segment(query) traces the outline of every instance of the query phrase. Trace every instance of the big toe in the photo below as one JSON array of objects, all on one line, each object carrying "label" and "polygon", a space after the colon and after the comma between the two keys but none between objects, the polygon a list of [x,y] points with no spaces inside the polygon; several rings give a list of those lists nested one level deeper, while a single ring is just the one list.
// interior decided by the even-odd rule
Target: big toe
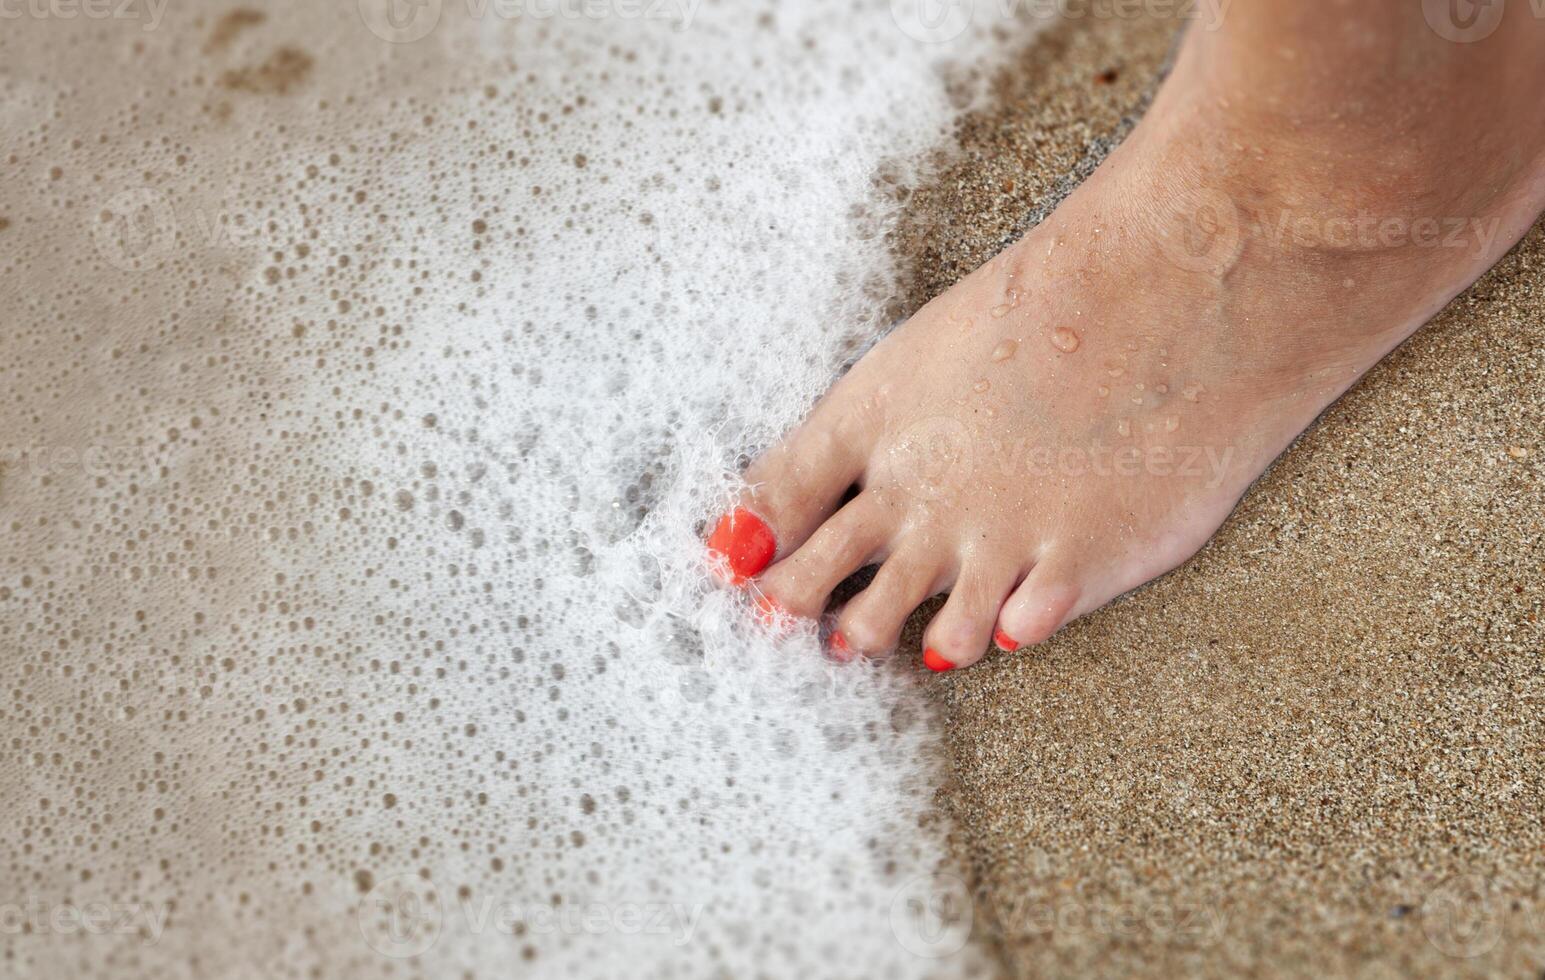
[{"label": "big toe", "polygon": [[715,523],[706,542],[713,565],[721,580],[738,585],[761,573],[777,558],[794,553],[839,507],[845,494],[862,475],[874,432],[864,412],[844,411],[843,404],[851,399],[840,383],[799,428],[753,463],[744,476],[749,487],[735,506]]}]

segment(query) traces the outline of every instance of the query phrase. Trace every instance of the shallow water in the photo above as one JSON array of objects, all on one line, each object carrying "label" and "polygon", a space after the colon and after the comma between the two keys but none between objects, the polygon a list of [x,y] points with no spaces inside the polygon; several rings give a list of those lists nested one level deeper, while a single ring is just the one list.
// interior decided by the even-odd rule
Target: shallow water
[{"label": "shallow water", "polygon": [[438,975],[910,975],[967,973],[983,962],[949,912],[935,723],[912,669],[829,666],[808,631],[775,642],[753,626],[740,597],[711,588],[701,562],[700,528],[729,498],[739,462],[795,422],[838,371],[881,333],[895,273],[883,237],[916,161],[948,138],[945,60],[981,61],[996,44],[977,26],[945,44],[921,44],[897,27],[888,4],[713,4],[585,9],[438,3],[384,10],[364,3],[136,9],[137,17],[22,16],[0,34],[0,132],[10,179],[0,193],[1,521],[1,787],[12,818],[1,848],[0,941],[8,971],[41,976]]}]

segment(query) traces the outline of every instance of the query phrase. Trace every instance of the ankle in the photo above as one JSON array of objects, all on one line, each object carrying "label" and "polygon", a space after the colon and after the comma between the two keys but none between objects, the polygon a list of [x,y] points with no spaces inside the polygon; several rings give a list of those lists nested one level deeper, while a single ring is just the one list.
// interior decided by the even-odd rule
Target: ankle
[{"label": "ankle", "polygon": [[1186,221],[1237,234],[1241,248],[1258,243],[1311,259],[1363,257],[1381,260],[1417,249],[1444,263],[1467,253],[1496,258],[1500,236],[1516,235],[1520,212],[1526,224],[1545,202],[1545,158],[1533,133],[1518,135],[1510,145],[1495,152],[1398,130],[1393,122],[1378,134],[1357,126],[1294,129],[1268,125],[1256,114],[1240,110],[1231,100],[1205,91],[1169,92],[1169,104],[1157,104],[1133,138],[1133,152],[1140,160],[1141,200],[1159,211],[1153,220],[1170,221],[1177,212]]}]

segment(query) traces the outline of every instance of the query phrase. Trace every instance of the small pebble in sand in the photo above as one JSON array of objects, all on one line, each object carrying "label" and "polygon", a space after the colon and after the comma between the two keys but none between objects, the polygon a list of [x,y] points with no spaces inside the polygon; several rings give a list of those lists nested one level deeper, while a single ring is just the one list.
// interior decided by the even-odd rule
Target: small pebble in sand
[{"label": "small pebble in sand", "polygon": [[1509,446],[1507,449],[1508,455],[1514,459],[1521,460],[1526,459],[1529,455],[1529,449],[1518,446]]}]

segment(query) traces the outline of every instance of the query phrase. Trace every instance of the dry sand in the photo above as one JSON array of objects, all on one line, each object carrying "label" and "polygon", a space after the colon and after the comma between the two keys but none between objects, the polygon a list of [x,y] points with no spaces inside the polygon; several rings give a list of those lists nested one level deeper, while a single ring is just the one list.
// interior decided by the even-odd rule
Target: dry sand
[{"label": "dry sand", "polygon": [[[1481,974],[1538,977],[1545,971],[1545,674],[1539,618],[1544,593],[1545,235],[1538,226],[1502,263],[1329,410],[1261,480],[1215,539],[1188,565],[1069,628],[1041,651],[996,656],[941,683],[956,775],[943,797],[959,826],[958,849],[977,886],[977,935],[997,944],[1012,975],[1332,974],[1366,976]],[[1171,52],[1175,23],[1105,20],[1066,25],[1047,33],[995,83],[993,100],[960,126],[961,154],[931,185],[916,192],[897,247],[916,269],[912,304],[945,288],[1036,221],[1095,165],[1142,107]]]}]

